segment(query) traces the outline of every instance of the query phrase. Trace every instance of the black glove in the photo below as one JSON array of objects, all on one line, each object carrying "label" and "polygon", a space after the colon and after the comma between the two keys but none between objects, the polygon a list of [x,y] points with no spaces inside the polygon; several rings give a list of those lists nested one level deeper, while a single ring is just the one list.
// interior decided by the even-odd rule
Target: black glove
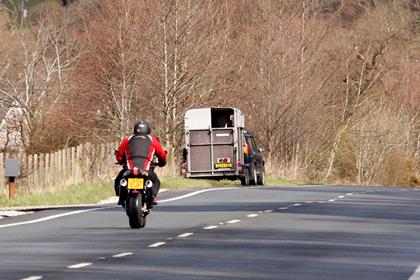
[{"label": "black glove", "polygon": [[166,164],[166,160],[163,160],[159,159],[158,166],[161,167],[165,166]]}]

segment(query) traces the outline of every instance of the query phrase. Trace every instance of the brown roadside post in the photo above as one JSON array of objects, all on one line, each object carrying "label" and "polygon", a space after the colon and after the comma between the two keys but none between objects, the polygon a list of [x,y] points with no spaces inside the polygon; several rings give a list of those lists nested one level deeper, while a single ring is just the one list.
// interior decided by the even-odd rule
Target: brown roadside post
[{"label": "brown roadside post", "polygon": [[14,199],[15,197],[15,187],[16,189],[15,178],[13,177],[9,177],[9,199]]},{"label": "brown roadside post", "polygon": [[15,159],[6,159],[5,162],[5,177],[9,177],[9,185],[8,183],[9,191],[9,199],[15,199],[16,189],[15,177],[18,177],[20,174],[20,164],[19,160]]}]

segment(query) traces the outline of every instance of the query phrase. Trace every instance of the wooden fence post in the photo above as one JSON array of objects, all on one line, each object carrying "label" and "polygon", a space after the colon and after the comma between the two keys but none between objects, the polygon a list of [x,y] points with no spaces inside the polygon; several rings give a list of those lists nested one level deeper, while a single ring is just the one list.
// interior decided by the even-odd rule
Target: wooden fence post
[{"label": "wooden fence post", "polygon": [[52,189],[51,184],[51,180],[50,173],[51,175],[50,163],[49,158],[50,160],[50,154],[45,154],[45,168],[44,172],[45,180],[45,185],[47,188],[48,189]]},{"label": "wooden fence post", "polygon": [[32,189],[31,188],[33,184],[33,156],[31,155],[27,155],[28,160],[28,164],[27,168],[28,172],[28,183],[26,187],[26,190]]},{"label": "wooden fence post", "polygon": [[45,184],[44,169],[44,154],[40,154],[39,157],[38,178],[38,182],[40,186],[41,191],[45,190],[47,189]]},{"label": "wooden fence post", "polygon": [[[33,156],[33,184],[32,189],[35,191],[33,192],[37,192],[39,187],[38,174],[38,155],[36,154],[34,155]],[[32,192],[31,189],[30,191]]]},{"label": "wooden fence post", "polygon": [[75,159],[76,153],[76,149],[77,148],[73,147],[71,149],[71,173],[72,179],[71,177],[72,183],[73,184],[77,183],[76,182],[76,164]]},{"label": "wooden fence post", "polygon": [[81,176],[82,178],[81,171],[81,156],[83,149],[84,151],[83,144],[82,144],[77,147],[76,160],[76,175],[77,173],[76,180],[77,181],[76,184],[82,183],[81,182]]},{"label": "wooden fence post", "polygon": [[57,170],[58,170],[56,158],[57,153],[56,152],[52,152],[54,153],[51,153],[50,163],[51,169],[51,175],[52,173],[51,180],[51,185],[57,190],[58,188],[57,183],[56,185],[57,177]]},{"label": "wooden fence post", "polygon": [[2,153],[0,153],[0,191],[1,189],[0,194],[6,194],[7,190],[6,189],[5,179],[4,172],[4,154]]}]

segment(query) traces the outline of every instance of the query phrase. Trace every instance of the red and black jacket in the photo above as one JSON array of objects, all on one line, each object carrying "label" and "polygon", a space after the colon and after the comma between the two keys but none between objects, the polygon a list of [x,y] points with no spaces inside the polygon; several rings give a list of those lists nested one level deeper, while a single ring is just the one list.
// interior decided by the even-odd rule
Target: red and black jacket
[{"label": "red and black jacket", "polygon": [[135,167],[146,172],[150,170],[151,162],[153,158],[153,154],[157,156],[159,160],[159,166],[165,165],[166,161],[166,151],[163,149],[161,144],[156,136],[148,135],[132,135],[123,139],[120,145],[117,153],[116,158],[119,163],[123,163],[125,154],[127,163],[127,167],[131,170]]}]

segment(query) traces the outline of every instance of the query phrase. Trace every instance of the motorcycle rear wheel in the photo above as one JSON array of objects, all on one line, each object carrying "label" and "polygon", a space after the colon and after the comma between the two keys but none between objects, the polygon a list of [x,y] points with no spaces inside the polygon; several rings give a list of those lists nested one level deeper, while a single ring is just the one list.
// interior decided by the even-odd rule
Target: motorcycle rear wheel
[{"label": "motorcycle rear wheel", "polygon": [[146,217],[142,210],[142,195],[140,194],[139,193],[138,197],[129,197],[127,201],[127,214],[129,218],[129,224],[131,228],[135,229],[142,228],[145,226],[146,222]]}]

